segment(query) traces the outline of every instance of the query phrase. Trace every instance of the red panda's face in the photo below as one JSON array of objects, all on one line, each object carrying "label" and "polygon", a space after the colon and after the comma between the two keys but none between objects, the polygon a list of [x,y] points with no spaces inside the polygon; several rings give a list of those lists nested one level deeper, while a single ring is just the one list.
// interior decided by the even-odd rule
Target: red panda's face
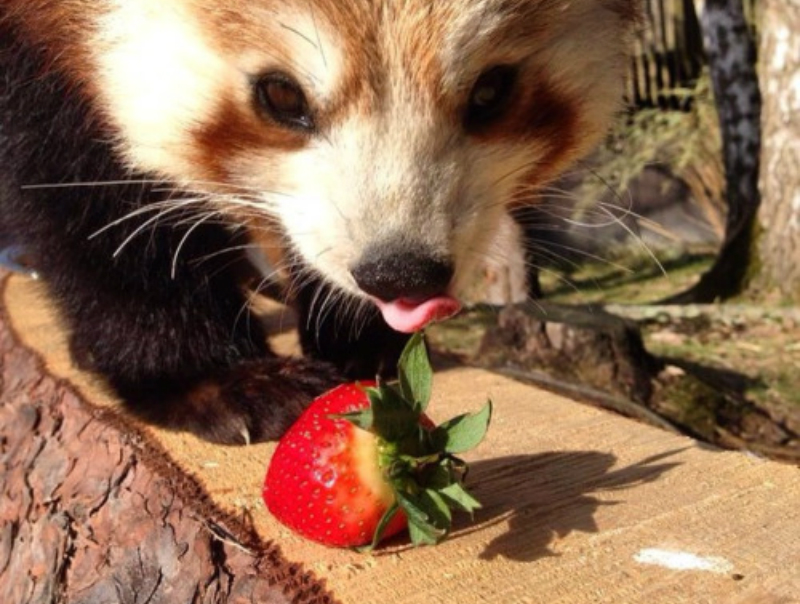
[{"label": "red panda's face", "polygon": [[[619,104],[628,32],[635,21],[633,0],[228,0],[113,0],[100,21],[93,44],[105,109],[120,133],[119,146],[133,165],[215,193],[236,216],[270,216],[309,265],[338,286],[362,296],[411,300],[440,295],[457,296],[506,211],[596,142]],[[437,281],[416,285],[369,272],[403,271],[406,259],[417,266],[410,281]]]}]

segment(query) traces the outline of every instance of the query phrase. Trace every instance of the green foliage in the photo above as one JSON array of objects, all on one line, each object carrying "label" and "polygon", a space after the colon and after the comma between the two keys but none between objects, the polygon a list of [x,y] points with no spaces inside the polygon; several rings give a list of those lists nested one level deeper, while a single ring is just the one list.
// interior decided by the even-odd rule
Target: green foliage
[{"label": "green foliage", "polygon": [[398,363],[398,376],[401,394],[408,400],[414,401],[420,410],[424,411],[429,401],[432,387],[433,372],[429,362],[422,332],[417,332],[411,338],[404,348]]},{"label": "green foliage", "polygon": [[490,400],[478,413],[460,415],[438,426],[433,435],[434,439],[440,438],[443,443],[443,449],[449,453],[456,454],[465,452],[477,446],[484,437],[490,421],[492,408]]},{"label": "green foliage", "polygon": [[422,415],[430,399],[433,375],[423,335],[420,331],[411,338],[402,353],[398,365],[399,382],[390,384],[380,383],[374,388],[364,388],[370,403],[368,408],[356,412],[332,416],[348,420],[360,428],[373,432],[378,438],[378,463],[384,478],[391,485],[396,501],[381,518],[370,546],[366,550],[377,545],[393,517],[402,510],[406,514],[410,538],[414,545],[435,544],[449,533],[452,522],[451,506],[472,513],[481,505],[462,485],[467,470],[465,462],[454,456],[476,447],[484,438],[491,420],[492,405],[490,400],[478,413],[460,415],[430,430],[422,425],[431,421]]}]

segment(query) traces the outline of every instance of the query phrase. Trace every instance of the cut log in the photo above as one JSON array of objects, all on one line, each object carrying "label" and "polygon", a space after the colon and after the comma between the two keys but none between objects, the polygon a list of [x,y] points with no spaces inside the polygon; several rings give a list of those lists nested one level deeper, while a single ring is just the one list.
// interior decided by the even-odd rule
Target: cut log
[{"label": "cut log", "polygon": [[89,405],[71,384],[50,374],[44,364],[18,341],[3,310],[0,316],[0,602],[7,604],[92,603],[199,603],[332,602],[332,598],[312,574],[285,559],[276,545],[264,543],[240,520],[216,508],[199,483],[170,461],[167,453],[113,411]]},{"label": "cut log", "polygon": [[[791,561],[800,559],[800,475],[796,468],[738,452],[722,451],[486,371],[459,367],[437,371],[429,412],[434,421],[479,408],[488,396],[494,401],[493,422],[485,441],[465,458],[472,464],[467,486],[484,505],[473,518],[457,515],[450,539],[435,547],[409,549],[403,536],[372,554],[326,548],[292,534],[269,515],[260,500],[262,480],[274,443],[235,448],[210,445],[189,435],[153,429],[124,417],[98,383],[69,365],[64,335],[35,282],[16,277],[8,281],[4,298],[14,337],[3,329],[2,412],[0,435],[0,604],[82,603],[313,602],[335,599],[345,604],[719,604],[778,604],[796,601],[800,580]],[[41,364],[24,348],[36,350]]]}]

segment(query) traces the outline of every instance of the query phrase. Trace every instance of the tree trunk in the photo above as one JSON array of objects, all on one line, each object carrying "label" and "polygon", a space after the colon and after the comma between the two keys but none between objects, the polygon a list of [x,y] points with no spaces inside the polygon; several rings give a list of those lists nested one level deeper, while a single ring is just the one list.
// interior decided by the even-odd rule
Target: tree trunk
[{"label": "tree trunk", "polygon": [[761,99],[755,65],[755,45],[743,9],[742,0],[705,0],[701,17],[705,49],[707,54],[713,89],[719,114],[723,145],[723,157],[727,182],[726,195],[728,211],[724,241],[714,266],[689,290],[670,299],[674,303],[700,302],[705,303],[734,296],[745,288],[749,276],[755,221],[760,202],[758,186],[759,167]]},{"label": "tree trunk", "polygon": [[759,272],[756,285],[760,290],[777,291],[791,302],[800,303],[800,0],[764,0],[760,54],[760,76],[764,99],[762,122],[764,136],[761,158],[762,171],[760,185],[763,204],[759,214]]},{"label": "tree trunk", "polygon": [[[66,382],[48,374],[44,364],[17,340],[0,305],[0,604],[184,603],[227,604],[283,603],[330,604],[333,599],[315,577],[283,558],[277,545],[261,543],[244,522],[217,510],[198,483],[171,464],[166,453],[127,426],[122,419],[90,407]],[[5,276],[0,270],[0,290]]]}]

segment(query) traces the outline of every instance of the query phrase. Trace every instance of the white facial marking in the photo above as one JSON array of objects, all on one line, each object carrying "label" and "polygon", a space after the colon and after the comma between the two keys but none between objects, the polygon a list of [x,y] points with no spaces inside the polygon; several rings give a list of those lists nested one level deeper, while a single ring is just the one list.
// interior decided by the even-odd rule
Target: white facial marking
[{"label": "white facial marking", "polygon": [[319,21],[314,13],[292,11],[277,16],[277,22],[282,31],[282,37],[285,44],[287,61],[294,69],[295,75],[305,87],[311,89],[317,99],[324,101],[334,92],[340,82],[343,59],[340,45],[326,28],[324,21]]},{"label": "white facial marking", "polygon": [[345,289],[359,293],[349,271],[371,246],[399,236],[409,242],[409,250],[425,249],[455,258],[457,269],[452,289],[457,292],[468,284],[472,270],[491,241],[496,226],[505,214],[505,205],[518,181],[514,177],[534,158],[541,157],[543,152],[536,144],[498,143],[487,149],[454,141],[450,121],[426,123],[427,107],[416,107],[410,100],[393,106],[380,115],[352,116],[308,149],[287,156],[281,163],[282,185],[294,195],[274,200],[274,209],[303,256],[326,276]]},{"label": "white facial marking", "polygon": [[136,167],[169,175],[195,172],[186,161],[184,146],[189,145],[188,130],[210,116],[221,88],[240,77],[209,44],[190,10],[181,2],[154,0],[127,1],[116,0],[114,7],[101,24],[100,36],[96,43],[102,88],[109,111],[124,135],[123,149]]},{"label": "white facial marking", "polygon": [[[403,23],[385,23],[378,32],[383,60],[380,65],[388,86],[380,103],[371,113],[350,113],[306,148],[280,158],[274,170],[281,174],[277,189],[291,194],[281,197],[270,196],[272,207],[301,255],[324,276],[353,293],[360,293],[349,271],[369,248],[398,235],[409,241],[409,249],[426,249],[455,258],[456,272],[451,289],[456,293],[469,285],[472,270],[480,260],[505,214],[507,204],[528,169],[545,159],[546,144],[535,141],[520,142],[496,140],[486,143],[476,142],[461,131],[459,120],[440,111],[429,94],[436,86],[463,96],[483,70],[500,63],[522,64],[525,75],[544,72],[561,91],[587,99],[580,137],[594,141],[618,105],[622,73],[624,36],[608,34],[621,31],[619,20],[603,2],[580,0],[564,4],[554,22],[555,31],[545,38],[527,40],[525,44],[498,44],[494,35],[508,17],[494,0],[480,0],[463,4],[445,29],[446,36],[437,50],[444,81],[430,83],[430,90],[419,90],[414,66],[401,49]],[[304,62],[320,61],[306,42],[297,49],[306,51]],[[327,46],[336,47],[335,31]],[[360,70],[376,67],[356,64]]]},{"label": "white facial marking", "polygon": [[203,180],[193,147],[192,132],[212,119],[221,99],[232,95],[242,107],[250,108],[250,78],[268,70],[282,70],[292,75],[321,102],[330,96],[340,79],[341,53],[313,16],[289,10],[253,10],[252,17],[260,21],[253,28],[264,32],[254,44],[239,55],[227,56],[209,31],[204,30],[195,6],[185,0],[113,0],[112,8],[100,23],[99,34],[94,42],[104,100],[109,113],[122,133],[121,147],[133,166],[180,180]]},{"label": "white facial marking", "polygon": [[[397,2],[386,21],[368,24],[380,57],[344,56],[349,42],[312,2],[242,5],[243,35],[221,47],[206,21],[211,0],[109,0],[111,9],[101,22],[94,46],[105,108],[121,132],[120,146],[133,166],[180,181],[203,180],[192,134],[218,117],[221,99],[233,99],[242,111],[252,110],[251,78],[272,70],[289,73],[302,86],[310,106],[323,115],[345,85],[344,74],[353,73],[367,83],[377,73],[385,84],[375,105],[352,103],[296,148],[271,148],[232,144],[218,153],[232,183],[260,193],[263,211],[277,217],[291,242],[322,275],[346,290],[359,293],[349,271],[366,251],[390,238],[403,237],[410,249],[423,249],[454,258],[456,271],[451,293],[458,294],[488,246],[527,170],[546,160],[547,141],[515,140],[512,135],[481,141],[462,130],[462,118],[438,103],[434,91],[441,91],[461,107],[478,75],[497,64],[519,65],[523,85],[535,101],[537,78],[546,78],[557,94],[582,101],[579,144],[594,142],[617,106],[624,69],[624,28],[606,0],[541,2],[544,33],[504,41],[496,34],[519,14],[509,14],[501,0],[444,0],[433,10],[420,0]],[[419,49],[408,47],[409,34],[428,26],[444,38]]]}]

